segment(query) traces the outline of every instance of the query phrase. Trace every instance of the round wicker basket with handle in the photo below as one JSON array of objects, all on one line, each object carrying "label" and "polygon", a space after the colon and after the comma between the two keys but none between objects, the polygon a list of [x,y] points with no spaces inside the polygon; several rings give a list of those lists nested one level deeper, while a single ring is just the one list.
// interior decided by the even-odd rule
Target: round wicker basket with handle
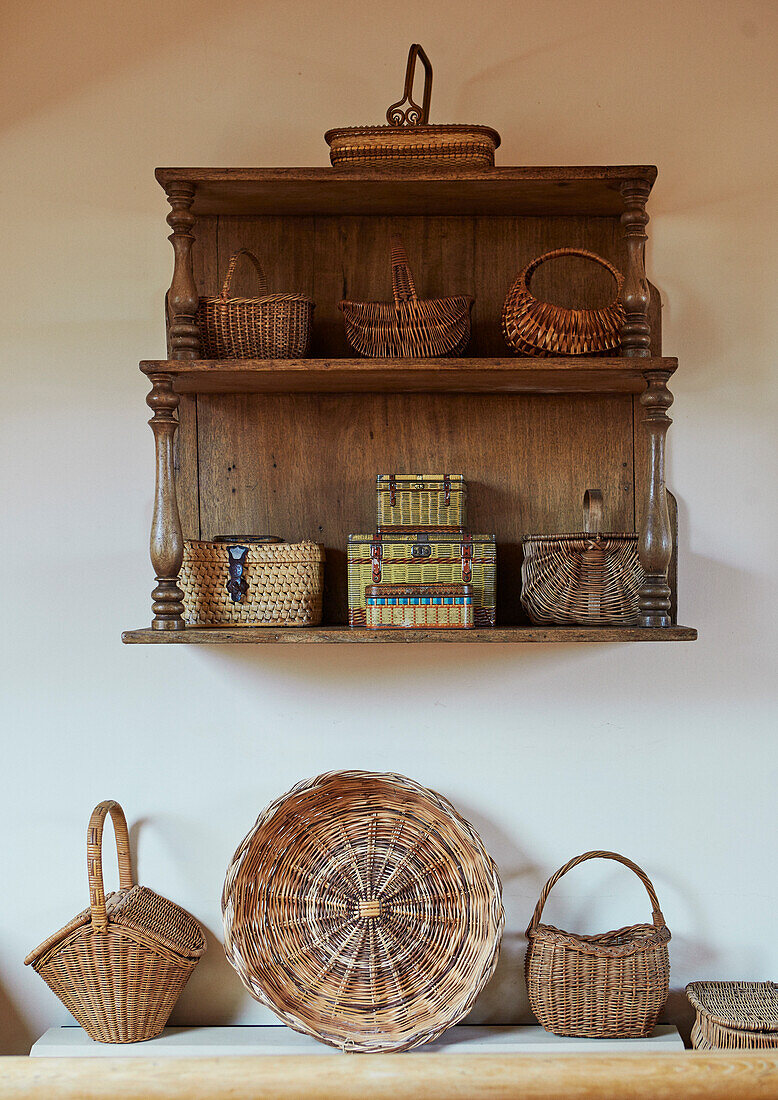
[{"label": "round wicker basket with handle", "polygon": [[[558,1035],[597,1038],[639,1038],[650,1033],[667,998],[669,986],[669,958],[667,944],[672,936],[665,923],[653,885],[643,870],[630,860],[614,852],[590,851],[570,860],[549,879],[542,891],[526,934],[528,941],[525,967],[530,1006],[540,1024],[547,1030]],[[633,870],[644,886],[652,903],[652,924],[639,924],[596,935],[578,935],[539,922],[552,887],[571,869],[592,858],[612,859]]]},{"label": "round wicker basket with handle", "polygon": [[[505,299],[502,316],[502,325],[505,338],[510,347],[520,355],[546,357],[584,355],[605,355],[616,352],[620,344],[620,329],[626,319],[620,297],[624,279],[622,274],[605,259],[587,250],[569,247],[553,250],[533,260],[518,274]],[[616,282],[616,292],[613,302],[604,307],[591,309],[572,309],[537,300],[530,290],[530,279],[540,265],[550,260],[567,256],[577,256],[599,264],[610,272]]]},{"label": "round wicker basket with handle", "polygon": [[495,969],[504,920],[498,871],[475,831],[443,797],[400,775],[350,771],[329,773],[300,783],[264,811],[239,847],[227,871],[222,900],[226,954],[249,992],[291,1027],[342,1050],[376,1052],[407,1049],[430,1041],[466,1015]]},{"label": "round wicker basket with handle", "polygon": [[[28,955],[24,964],[32,965],[92,1039],[106,1043],[131,1043],[154,1038],[162,1031],[172,1010],[206,946],[200,925],[181,907],[145,887],[133,884],[128,831],[124,813],[117,801],[100,802],[91,815],[87,835],[87,854],[90,906]],[[102,869],[102,840],[104,820],[109,813],[113,821],[119,869],[119,890],[105,896]]]}]

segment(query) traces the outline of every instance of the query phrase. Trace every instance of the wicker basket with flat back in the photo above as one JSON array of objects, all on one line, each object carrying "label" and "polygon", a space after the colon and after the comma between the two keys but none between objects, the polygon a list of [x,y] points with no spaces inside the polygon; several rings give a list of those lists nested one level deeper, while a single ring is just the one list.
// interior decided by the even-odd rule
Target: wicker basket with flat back
[{"label": "wicker basket with flat back", "polygon": [[347,340],[353,349],[365,357],[431,357],[456,356],[463,352],[470,339],[470,313],[474,300],[467,295],[423,300],[418,298],[414,281],[402,243],[394,237],[391,250],[392,279],[394,302],[363,302],[344,300],[339,303],[344,319]]},{"label": "wicker basket with flat back", "polygon": [[495,969],[504,919],[498,872],[476,832],[445,799],[403,776],[354,771],[331,773],[300,783],[263,812],[238,848],[227,871],[222,900],[226,954],[249,992],[291,1027],[343,1050],[374,1052],[406,1049],[428,1042],[466,1015]]},{"label": "wicker basket with flat back", "polygon": [[[93,1040],[108,1043],[130,1043],[154,1038],[162,1031],[175,1004],[206,946],[202,930],[191,915],[174,903],[133,882],[127,826],[122,808],[114,801],[101,802],[90,817],[87,838],[87,860],[91,905],[27,956],[25,964],[33,966]],[[102,838],[104,819],[109,812],[114,824],[119,870],[120,889],[105,897],[102,874]]]},{"label": "wicker basket with flat back", "polygon": [[[558,1035],[597,1038],[635,1038],[647,1036],[652,1030],[668,995],[669,981],[669,961],[667,945],[671,937],[662,915],[654,888],[646,874],[633,862],[613,852],[591,851],[571,860],[553,875],[544,886],[527,932],[528,943],[525,968],[530,1005],[538,1021],[545,1029]],[[651,900],[653,915],[653,924],[639,924],[596,935],[578,935],[539,922],[550,891],[563,875],[579,864],[593,858],[616,860],[631,869],[641,880]]]},{"label": "wicker basket with flat back", "polygon": [[691,983],[686,988],[686,993],[697,1014],[691,1035],[692,1046],[699,1050],[778,1049],[778,985],[771,982],[705,981]]}]

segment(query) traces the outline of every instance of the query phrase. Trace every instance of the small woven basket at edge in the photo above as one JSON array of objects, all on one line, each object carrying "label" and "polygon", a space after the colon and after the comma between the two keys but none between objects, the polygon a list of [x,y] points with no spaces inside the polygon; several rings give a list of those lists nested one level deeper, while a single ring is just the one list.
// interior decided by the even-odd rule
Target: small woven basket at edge
[{"label": "small woven basket at edge", "polygon": [[[635,1038],[647,1036],[652,1030],[667,997],[669,986],[669,959],[667,945],[671,937],[662,915],[654,888],[646,874],[633,862],[613,852],[593,851],[572,859],[553,875],[544,886],[527,932],[528,944],[525,967],[530,1006],[540,1024],[547,1030],[557,1035],[596,1038]],[[632,870],[644,885],[652,903],[653,923],[632,925],[610,932],[591,936],[569,933],[539,922],[550,891],[563,875],[579,864],[593,858],[604,858],[618,861]]]},{"label": "small woven basket at edge", "polygon": [[[91,906],[35,949],[24,961],[32,965],[92,1039],[106,1043],[133,1043],[153,1038],[161,1033],[173,1008],[206,946],[201,928],[190,914],[174,903],[133,882],[126,818],[120,805],[114,801],[100,802],[91,815],[87,836],[87,860]],[[113,820],[119,869],[120,890],[105,896],[102,871],[102,838],[104,819],[109,812]]]},{"label": "small woven basket at edge", "polygon": [[354,771],[329,773],[299,784],[263,812],[236,852],[227,871],[222,900],[226,954],[249,992],[291,1027],[343,1050],[370,1052],[402,1050],[428,1042],[466,1015],[496,967],[504,918],[498,872],[476,832],[443,797],[402,776]]},{"label": "small woven basket at edge", "polygon": [[691,983],[686,988],[686,993],[697,1014],[691,1034],[692,1048],[703,1050],[778,1049],[778,986],[773,982],[705,981]]}]

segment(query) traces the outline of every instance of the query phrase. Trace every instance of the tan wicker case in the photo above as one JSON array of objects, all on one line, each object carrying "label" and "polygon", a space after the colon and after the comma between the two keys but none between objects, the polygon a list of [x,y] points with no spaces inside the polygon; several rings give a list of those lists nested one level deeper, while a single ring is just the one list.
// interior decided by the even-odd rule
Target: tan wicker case
[{"label": "tan wicker case", "polygon": [[467,1014],[496,967],[504,919],[498,871],[476,832],[443,797],[400,775],[352,771],[331,773],[300,783],[263,812],[238,848],[227,870],[222,900],[226,954],[249,992],[291,1027],[343,1050],[375,1052],[407,1049],[430,1041]]},{"label": "tan wicker case", "polygon": [[306,542],[294,544],[265,538],[223,536],[213,541],[185,540],[183,562],[178,583],[184,595],[184,619],[187,625],[196,626],[232,624],[257,627],[273,625],[296,626],[317,625],[321,622],[325,555],[323,545]]},{"label": "tan wicker case", "polygon": [[442,584],[424,585],[382,584],[367,586],[365,593],[366,612],[366,627],[372,629],[415,629],[420,628],[443,629],[465,629],[474,627],[473,589],[470,585]]},{"label": "tan wicker case", "polygon": [[[114,801],[100,802],[91,815],[87,836],[87,859],[91,905],[27,956],[24,964],[33,966],[92,1039],[106,1043],[134,1043],[152,1038],[161,1033],[175,1004],[206,946],[202,929],[185,910],[147,888],[133,884],[127,825],[122,808]],[[104,892],[102,869],[102,838],[104,819],[109,812],[114,824],[119,870],[120,889],[106,896]]]},{"label": "tan wicker case", "polygon": [[[544,1029],[559,1035],[596,1038],[639,1038],[650,1034],[669,993],[669,959],[667,945],[671,937],[660,908],[653,886],[645,873],[633,862],[613,852],[591,851],[571,860],[552,876],[544,886],[526,934],[528,941],[525,968],[530,1007]],[[570,933],[539,922],[551,888],[570,870],[593,857],[618,861],[632,870],[644,885],[652,903],[653,923],[634,925],[594,936]]]},{"label": "tan wicker case", "polygon": [[378,474],[376,481],[377,503],[377,524],[380,530],[408,527],[417,529],[427,527],[438,529],[461,528],[466,526],[467,486],[462,474],[433,473],[429,474]]},{"label": "tan wicker case", "polygon": [[690,983],[686,988],[686,993],[697,1014],[691,1035],[692,1048],[704,1050],[778,1049],[778,985],[772,982],[706,981]]}]

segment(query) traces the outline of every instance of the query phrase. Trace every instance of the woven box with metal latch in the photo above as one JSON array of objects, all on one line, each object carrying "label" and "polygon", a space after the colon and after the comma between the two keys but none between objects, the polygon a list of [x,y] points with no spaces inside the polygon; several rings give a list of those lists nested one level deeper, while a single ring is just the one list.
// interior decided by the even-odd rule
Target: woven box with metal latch
[{"label": "woven box with metal latch", "polygon": [[384,584],[410,585],[465,584],[472,586],[474,626],[494,626],[496,619],[496,548],[494,535],[474,535],[460,531],[408,531],[404,533],[352,534],[348,541],[348,604],[349,626],[366,627],[366,587]]},{"label": "woven box with metal latch", "polygon": [[466,523],[467,486],[462,474],[393,474],[378,474],[376,481],[377,509],[377,527],[385,533],[400,528],[418,529],[428,527],[442,530],[465,527]]}]

